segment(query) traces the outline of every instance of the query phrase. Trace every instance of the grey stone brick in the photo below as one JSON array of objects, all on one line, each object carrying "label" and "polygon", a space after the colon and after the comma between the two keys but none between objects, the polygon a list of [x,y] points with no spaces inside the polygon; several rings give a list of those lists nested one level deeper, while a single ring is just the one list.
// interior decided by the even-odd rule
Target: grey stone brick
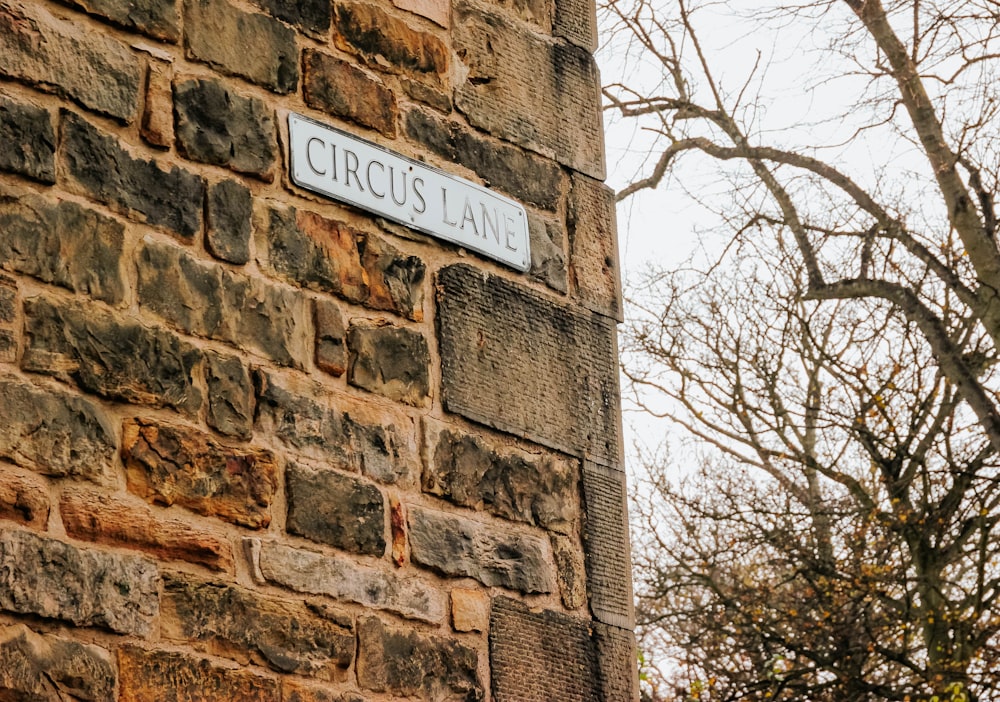
[{"label": "grey stone brick", "polygon": [[352,323],[348,331],[347,344],[350,356],[348,379],[351,384],[364,389],[413,406],[424,406],[429,402],[430,384],[429,371],[430,359],[427,340],[421,333],[407,328],[359,321]]},{"label": "grey stone brick", "polygon": [[54,183],[56,178],[55,169],[55,150],[56,140],[51,115],[48,110],[31,105],[17,102],[0,95],[0,145],[0,169],[24,175],[45,183]]},{"label": "grey stone brick", "polygon": [[179,13],[176,0],[60,0],[66,3],[80,8],[91,14],[102,17],[129,30],[136,30],[154,38],[174,43],[180,39]]}]

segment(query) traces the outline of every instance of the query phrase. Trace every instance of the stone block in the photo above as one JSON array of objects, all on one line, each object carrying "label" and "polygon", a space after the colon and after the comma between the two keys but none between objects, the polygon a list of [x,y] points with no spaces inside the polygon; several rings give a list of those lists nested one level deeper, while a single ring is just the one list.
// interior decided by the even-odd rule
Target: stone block
[{"label": "stone block", "polygon": [[593,636],[595,642],[602,702],[636,702],[639,698],[639,686],[637,657],[634,637],[631,631],[618,628],[595,622]]},{"label": "stone block", "polygon": [[113,304],[121,303],[124,298],[126,284],[123,272],[124,227],[120,222],[72,202],[55,200],[37,195],[28,190],[0,184],[0,228],[4,233],[0,246],[0,268],[33,276],[45,282]]},{"label": "stone block", "polygon": [[446,410],[573,455],[588,454],[601,461],[617,461],[620,452],[619,399],[615,325],[611,319],[558,304],[521,285],[462,264],[443,268],[438,274],[438,303],[437,324],[442,374],[442,400]]},{"label": "stone block", "polygon": [[457,0],[454,9],[454,49],[464,60],[468,70],[465,82],[456,88],[455,105],[475,126],[594,177],[603,180],[605,172],[598,72],[591,53],[577,46],[547,40],[524,25],[465,0]]},{"label": "stone block", "polygon": [[426,338],[420,333],[410,329],[377,322],[372,323],[358,320],[351,323],[347,337],[347,345],[350,356],[348,374],[348,381],[353,385],[403,403],[419,407],[427,405],[430,399],[430,382],[429,373],[430,357]]},{"label": "stone block", "polygon": [[184,0],[184,35],[186,51],[189,57],[206,63],[225,73],[241,77],[280,94],[287,94],[296,91],[299,77],[298,54],[295,31],[283,23],[263,14],[246,12],[224,0]]},{"label": "stone block", "polygon": [[123,421],[121,456],[125,468],[129,491],[153,503],[166,505],[177,504],[200,514],[217,517],[235,524],[252,528],[266,527],[271,520],[270,508],[277,486],[277,469],[272,452],[260,449],[243,449],[224,446],[189,428],[136,418]]},{"label": "stone block", "polygon": [[489,642],[492,679],[492,699],[496,702],[602,702],[596,652],[591,636],[591,622],[548,610],[533,611],[521,602],[505,597],[495,597],[491,608]]},{"label": "stone block", "polygon": [[354,65],[318,51],[308,49],[304,52],[303,85],[304,99],[309,106],[339,118],[343,118],[378,131],[390,137],[395,137],[398,112],[395,96],[380,80]]},{"label": "stone block", "polygon": [[52,375],[62,380],[75,382],[84,390],[111,399],[159,407],[168,406],[190,415],[197,413],[202,403],[202,395],[194,384],[193,374],[203,358],[198,350],[163,329],[146,327],[125,317],[108,313],[93,306],[70,302],[58,302],[46,296],[25,300],[26,342],[21,364],[24,370]]},{"label": "stone block", "polygon": [[366,702],[364,697],[354,691],[339,691],[312,683],[308,683],[292,678],[283,678],[282,683],[282,702]]},{"label": "stone block", "polygon": [[502,9],[506,17],[513,18],[535,25],[537,33],[544,35],[551,34],[557,1],[551,0],[489,0],[488,5],[491,10],[498,8]]},{"label": "stone block", "polygon": [[0,324],[7,325],[13,323],[17,319],[19,306],[17,301],[18,291],[17,282],[11,278],[0,274]]},{"label": "stone block", "polygon": [[59,150],[59,157],[71,181],[79,191],[119,212],[152,225],[166,228],[189,242],[201,228],[205,187],[201,178],[175,166],[162,167],[154,161],[133,157],[115,137],[100,130],[72,112],[62,111],[62,139]]},{"label": "stone block", "polygon": [[590,309],[613,318],[620,322],[624,320],[621,294],[620,269],[618,258],[614,195],[611,189],[599,182],[579,174],[573,174],[567,212],[567,221],[570,244],[571,273],[575,297]]},{"label": "stone block", "polygon": [[420,633],[412,629],[388,626],[376,617],[368,617],[359,622],[359,642],[357,670],[359,685],[365,689],[400,696],[418,696],[422,699],[438,702],[472,702],[484,699],[484,691],[478,676],[478,654],[476,650],[454,640]]},{"label": "stone block", "polygon": [[451,5],[450,0],[393,0],[393,4],[398,8],[422,16],[443,27],[447,28],[450,23]]},{"label": "stone block", "polygon": [[530,211],[528,217],[531,257],[531,264],[529,272],[531,279],[540,282],[561,293],[568,293],[567,259],[564,242],[563,228],[553,221],[542,218]]},{"label": "stone block", "polygon": [[146,239],[138,253],[138,296],[140,306],[150,310],[187,333],[229,343],[240,349],[257,353],[284,365],[303,367],[311,355],[311,344],[307,334],[309,312],[308,300],[296,291],[272,284],[258,277],[235,273],[223,266],[196,258],[184,249]]},{"label": "stone block", "polygon": [[595,618],[604,623],[630,630],[634,624],[633,601],[631,583],[631,564],[627,512],[627,496],[624,472],[585,461],[583,473],[585,508],[584,541],[591,608]]},{"label": "stone block", "polygon": [[239,357],[221,354],[213,351],[205,351],[205,375],[208,388],[208,402],[207,423],[222,434],[247,440],[252,437],[254,403],[254,390],[249,371]]},{"label": "stone block", "polygon": [[325,618],[301,603],[266,597],[247,589],[227,584],[207,581],[179,573],[164,576],[164,591],[161,607],[162,630],[165,638],[179,642],[197,642],[212,654],[236,659],[241,664],[254,663],[266,665],[279,672],[315,676],[329,680],[344,680],[355,656],[355,632],[350,628]]},{"label": "stone block", "polygon": [[252,197],[249,189],[236,180],[225,180],[210,186],[208,191],[207,212],[206,247],[212,255],[221,260],[238,265],[246,264],[250,259],[250,249],[252,206]]},{"label": "stone block", "polygon": [[559,534],[550,534],[550,541],[556,566],[556,572],[562,603],[569,610],[577,610],[587,604],[586,573],[584,555],[577,538]]},{"label": "stone block", "polygon": [[119,695],[116,702],[149,702],[153,700],[165,700],[210,702],[281,702],[278,681],[246,669],[218,664],[208,659],[172,651],[149,650],[126,644],[118,650],[119,682]]},{"label": "stone block", "polygon": [[443,497],[457,505],[491,513],[504,518],[535,525],[562,532],[569,532],[579,511],[577,467],[575,463],[550,454],[532,454],[515,449],[491,445],[483,436],[462,432],[429,418],[424,418],[426,460],[422,478],[422,487],[425,492]]},{"label": "stone block", "polygon": [[15,363],[17,356],[17,340],[12,331],[4,329],[0,329],[0,362],[7,363]]},{"label": "stone block", "polygon": [[412,109],[405,114],[404,129],[407,136],[446,160],[462,165],[477,173],[489,186],[525,203],[552,211],[557,209],[562,197],[563,175],[558,165],[511,145],[488,138],[456,122],[436,116],[424,110]]},{"label": "stone block", "polygon": [[143,551],[161,560],[189,562],[204,566],[212,570],[233,572],[234,564],[231,546],[226,539],[210,532],[196,528],[190,522],[159,515],[143,504],[137,504],[120,496],[109,495],[87,490],[75,490],[63,494],[60,504],[60,515],[67,534],[72,538]]},{"label": "stone block", "polygon": [[488,525],[455,515],[410,505],[409,510],[409,539],[412,561],[450,577],[471,577],[488,586],[502,587],[527,593],[548,593],[555,589],[551,550],[547,540],[533,534],[517,532],[505,527]]},{"label": "stone block", "polygon": [[335,377],[339,377],[347,371],[346,329],[344,321],[339,305],[330,300],[316,299],[314,303],[315,353],[315,360],[317,367]]},{"label": "stone block", "polygon": [[552,32],[554,36],[559,37],[594,54],[598,47],[598,34],[596,4],[593,0],[556,0],[555,5]]},{"label": "stone block", "polygon": [[0,609],[11,612],[67,621],[76,626],[91,626],[104,628],[117,633],[148,636],[158,612],[158,594],[159,578],[156,567],[152,562],[140,557],[78,548],[54,539],[14,530],[0,530]]},{"label": "stone block", "polygon": [[140,134],[147,143],[157,148],[168,149],[174,142],[174,134],[172,82],[173,70],[172,65],[167,61],[151,58],[148,62],[148,68],[143,111],[140,123]]},{"label": "stone block", "polygon": [[50,508],[48,487],[42,479],[35,475],[18,469],[7,464],[0,463],[0,519],[14,522],[41,530],[46,529]]},{"label": "stone block", "polygon": [[246,539],[244,543],[252,541],[253,564],[259,577],[266,581],[300,592],[331,597],[338,600],[390,612],[406,618],[437,624],[444,622],[447,610],[444,595],[439,588],[425,583],[411,575],[405,576],[385,571],[380,568],[363,565],[348,557],[326,555],[289,547],[281,543]]},{"label": "stone block", "polygon": [[0,629],[0,699],[26,702],[70,699],[77,700],[113,700],[117,676],[112,656],[108,651],[95,645],[83,644],[54,636],[35,633],[22,624]]},{"label": "stone block", "polygon": [[102,411],[85,399],[65,391],[38,386],[11,374],[0,373],[0,396],[3,400],[0,425],[0,456],[14,463],[41,473],[58,477],[80,477],[100,483],[108,482],[112,473],[115,448],[114,435]]},{"label": "stone block", "polygon": [[332,3],[327,0],[252,0],[253,3],[274,17],[295,26],[308,35],[321,40],[328,34],[331,24],[331,7]]},{"label": "stone block", "polygon": [[5,145],[0,152],[0,169],[26,176],[45,183],[54,183],[56,178],[55,169],[55,150],[56,140],[51,115],[48,110],[30,104],[20,103],[0,95],[0,144]]},{"label": "stone block", "polygon": [[381,558],[385,553],[385,500],[380,490],[373,485],[357,478],[329,470],[315,470],[296,464],[289,464],[286,470],[286,482],[288,509],[286,528],[290,532],[347,551]]},{"label": "stone block", "polygon": [[468,632],[472,631],[481,632],[488,631],[490,607],[490,599],[485,591],[460,588],[456,588],[451,591],[451,602],[452,624],[454,629],[459,632]]},{"label": "stone block", "polygon": [[173,88],[177,146],[180,153],[191,160],[229,168],[237,172],[254,176],[266,182],[272,182],[278,154],[275,125],[271,110],[263,100],[241,95],[220,81],[209,79],[175,80]]},{"label": "stone block", "polygon": [[93,111],[127,123],[135,118],[142,77],[140,61],[126,45],[104,34],[83,28],[77,22],[55,18],[42,3],[4,0],[0,4],[0,74],[27,84],[65,96]]},{"label": "stone block", "polygon": [[60,0],[66,3],[80,8],[89,13],[106,19],[126,29],[140,32],[156,39],[176,43],[180,38],[179,14],[176,0]]}]

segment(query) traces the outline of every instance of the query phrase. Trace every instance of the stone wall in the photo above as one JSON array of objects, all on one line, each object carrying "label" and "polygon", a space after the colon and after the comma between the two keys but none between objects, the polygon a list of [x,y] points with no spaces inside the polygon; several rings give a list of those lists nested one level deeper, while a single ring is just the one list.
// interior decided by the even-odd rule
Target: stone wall
[{"label": "stone wall", "polygon": [[[585,0],[0,0],[0,699],[369,702],[396,699],[529,702],[637,700],[614,325],[621,313],[611,193],[605,189],[593,5]],[[515,198],[527,207],[533,260],[527,274],[298,188],[288,179],[288,112],[300,113]]]}]

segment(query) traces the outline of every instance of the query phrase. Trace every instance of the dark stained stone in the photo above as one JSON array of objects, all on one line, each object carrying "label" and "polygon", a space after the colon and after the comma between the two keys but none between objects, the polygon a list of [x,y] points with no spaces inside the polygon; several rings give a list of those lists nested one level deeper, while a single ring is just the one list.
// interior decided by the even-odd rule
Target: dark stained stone
[{"label": "dark stained stone", "polygon": [[235,180],[225,180],[211,186],[208,191],[206,245],[211,254],[221,260],[238,265],[246,264],[250,257],[250,248],[252,205],[252,198],[250,190]]},{"label": "dark stained stone", "polygon": [[413,406],[425,406],[430,399],[429,374],[430,357],[426,338],[418,332],[405,328],[376,323],[357,321],[351,325],[347,337],[350,359],[348,380],[351,384]]},{"label": "dark stained stone", "polygon": [[117,676],[111,653],[100,647],[35,633],[22,624],[0,629],[0,698],[21,701],[74,699],[79,700],[109,700],[113,698]]},{"label": "dark stained stone", "polygon": [[253,386],[249,371],[239,357],[220,354],[213,351],[205,351],[205,374],[208,387],[208,408],[207,421],[210,426],[223,434],[248,440],[252,436],[254,397]]},{"label": "dark stained stone", "polygon": [[311,107],[376,130],[390,137],[395,136],[398,111],[393,93],[376,78],[350,63],[314,50],[305,50],[304,55],[304,75],[303,86],[305,101]]},{"label": "dark stained stone", "polygon": [[310,36],[321,38],[329,31],[331,23],[331,9],[332,3],[328,0],[251,0],[254,4],[260,7],[273,16],[297,27]]},{"label": "dark stained stone", "polygon": [[344,2],[334,4],[334,40],[338,48],[358,54],[367,61],[383,69],[418,77],[433,84],[441,83],[449,68],[449,52],[447,46],[433,34],[416,30],[407,23],[388,14],[378,7],[367,3],[351,3]]},{"label": "dark stained stone", "polygon": [[175,43],[180,39],[179,14],[176,0],[60,0],[84,10],[89,13],[102,17],[127,29],[136,30],[157,39]]},{"label": "dark stained stone", "polygon": [[55,134],[52,124],[52,117],[48,110],[28,104],[19,103],[0,94],[0,143],[3,147],[0,151],[0,169],[24,175],[39,181],[47,183],[55,183]]}]

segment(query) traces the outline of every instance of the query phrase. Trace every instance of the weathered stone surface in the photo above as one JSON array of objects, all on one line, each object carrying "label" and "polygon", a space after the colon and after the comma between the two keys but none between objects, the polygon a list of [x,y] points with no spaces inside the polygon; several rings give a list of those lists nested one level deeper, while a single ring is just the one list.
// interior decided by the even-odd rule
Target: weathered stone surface
[{"label": "weathered stone surface", "polygon": [[132,403],[172,407],[188,414],[196,414],[202,403],[202,395],[193,382],[194,369],[201,361],[201,352],[164,330],[146,327],[88,305],[57,302],[45,297],[25,300],[26,343],[21,365],[24,370],[49,374],[67,381],[74,381],[86,391]]},{"label": "weathered stone surface", "polygon": [[421,102],[447,115],[451,113],[453,104],[449,93],[428,84],[401,76],[400,83],[407,96],[416,101]]},{"label": "weathered stone surface", "polygon": [[22,466],[47,475],[82,477],[98,482],[108,481],[111,472],[115,448],[114,437],[105,417],[99,409],[84,399],[64,391],[40,387],[9,374],[0,373],[0,398],[3,398],[0,413],[0,456]]},{"label": "weathered stone surface", "polygon": [[444,702],[472,702],[483,699],[484,691],[478,676],[478,654],[475,649],[453,640],[419,633],[414,630],[387,626],[378,617],[368,617],[359,622],[358,679],[361,688],[403,696],[418,696],[422,699]]},{"label": "weathered stone surface", "polygon": [[450,13],[451,9],[450,0],[393,0],[393,4],[399,8],[417,14],[426,18],[445,28],[449,27],[450,21]]},{"label": "weathered stone surface", "polygon": [[542,34],[551,34],[553,21],[556,10],[555,6],[558,0],[490,0],[488,4],[491,9],[500,8],[504,11],[504,17],[513,17],[536,26]]},{"label": "weathered stone surface", "polygon": [[311,683],[307,683],[293,678],[283,678],[282,683],[282,702],[365,702],[365,698],[356,692],[348,691],[337,691]]},{"label": "weathered stone surface", "polygon": [[315,470],[293,463],[286,468],[288,511],[286,528],[289,532],[354,553],[382,557],[385,552],[385,500],[380,490],[371,484],[353,477],[328,470]]},{"label": "weathered stone surface", "polygon": [[577,538],[558,534],[550,534],[550,541],[556,566],[556,572],[561,598],[564,606],[570,610],[575,610],[584,606],[587,602],[585,560]]},{"label": "weathered stone surface", "polygon": [[602,702],[595,649],[590,634],[590,622],[547,610],[532,612],[526,605],[507,597],[495,597],[491,612],[489,641],[493,700],[500,702]]},{"label": "weathered stone surface", "polygon": [[250,259],[251,220],[252,214],[252,198],[250,190],[235,180],[225,180],[211,186],[208,191],[206,245],[210,253],[218,259],[239,265],[246,264]]},{"label": "weathered stone surface", "polygon": [[315,353],[315,363],[320,369],[336,377],[340,377],[347,369],[346,331],[342,314],[339,305],[329,300],[317,299],[314,303]]},{"label": "weathered stone surface", "polygon": [[337,599],[391,612],[407,618],[438,624],[445,620],[446,610],[445,596],[439,589],[410,576],[405,578],[374,567],[361,565],[351,558],[325,555],[289,547],[276,542],[261,542],[255,565],[260,576],[267,581],[301,592],[327,596]]},{"label": "weathered stone surface", "polygon": [[138,302],[187,333],[227,342],[241,349],[256,352],[283,365],[303,367],[311,354],[311,344],[307,336],[309,309],[306,298],[295,291],[271,284],[257,277],[234,273],[222,266],[197,259],[182,248],[147,239],[138,254]]},{"label": "weathered stone surface", "polygon": [[220,665],[209,660],[171,651],[154,651],[126,645],[118,650],[119,677],[119,702],[149,702],[153,700],[173,700],[183,702],[281,702],[278,681],[244,669]]},{"label": "weathered stone surface", "polygon": [[523,286],[465,265],[454,265],[439,271],[437,324],[442,368],[442,400],[447,410],[570,454],[588,453],[598,460],[617,462],[620,450],[618,372],[614,321],[557,304]]},{"label": "weathered stone surface", "polygon": [[17,341],[13,332],[5,329],[0,329],[0,362],[9,363],[15,363],[17,356]]},{"label": "weathered stone surface", "polygon": [[348,380],[351,384],[364,389],[413,406],[426,406],[430,398],[429,364],[430,357],[426,338],[419,332],[378,322],[372,323],[359,320],[352,323],[348,331],[347,343],[350,356]]},{"label": "weathered stone surface", "polygon": [[611,189],[599,182],[579,174],[573,174],[567,213],[567,223],[569,231],[574,295],[585,305],[595,311],[609,316],[620,322],[624,320],[621,296],[620,269],[618,260],[614,196]]},{"label": "weathered stone surface", "polygon": [[267,182],[271,182],[277,157],[276,131],[271,111],[263,100],[238,94],[220,81],[208,79],[177,80],[174,85],[174,104],[178,150],[188,158],[196,161],[229,168],[237,172],[255,176]]},{"label": "weathered stone surface", "polygon": [[138,58],[122,43],[102,34],[88,30],[72,21],[57,19],[41,3],[4,0],[0,4],[0,74],[43,89],[67,96],[90,110],[116,118],[123,122],[129,122],[135,117],[142,75]]},{"label": "weathered stone surface", "polygon": [[410,505],[409,510],[409,539],[412,561],[452,577],[471,577],[488,586],[499,586],[527,593],[547,593],[555,589],[550,547],[547,540],[534,535],[516,532],[507,528],[498,528],[446,513]]},{"label": "weathered stone surface", "polygon": [[177,167],[162,168],[155,162],[132,157],[112,135],[104,133],[72,112],[62,111],[62,140],[59,151],[60,159],[72,180],[83,193],[115,210],[153,225],[165,227],[188,240],[200,230],[204,196],[204,184],[201,178]]},{"label": "weathered stone surface", "polygon": [[448,49],[442,41],[432,34],[416,30],[405,22],[387,14],[377,6],[365,3],[337,3],[334,8],[334,41],[339,49],[360,55],[365,61],[396,73],[405,73],[434,84],[442,84],[449,69]]},{"label": "weathered stone surface", "polygon": [[405,114],[405,131],[407,136],[449,161],[456,162],[476,172],[488,185],[526,203],[548,210],[556,210],[562,196],[562,173],[557,164],[529,153],[517,147],[483,137],[456,122],[435,116],[423,110],[413,109]]},{"label": "weathered stone surface", "polygon": [[145,99],[140,124],[140,134],[148,144],[161,149],[167,149],[174,143],[172,81],[173,69],[169,62],[152,58],[148,62],[148,69]]},{"label": "weathered stone surface", "polygon": [[238,356],[225,355],[212,351],[205,351],[205,374],[208,387],[208,406],[207,421],[209,425],[221,433],[239,438],[248,439],[252,436],[254,401],[254,390],[249,371]]},{"label": "weathered stone surface", "polygon": [[136,30],[157,39],[175,43],[180,39],[179,16],[176,0],[60,0],[83,9],[87,12],[104,18],[129,30]]},{"label": "weathered stone surface", "polygon": [[567,257],[565,250],[563,229],[560,225],[548,219],[544,219],[529,211],[528,216],[531,258],[530,278],[545,284],[551,288],[563,293],[568,291]]},{"label": "weathered stone surface", "polygon": [[147,636],[158,611],[158,590],[159,578],[154,564],[140,557],[80,549],[57,540],[19,531],[0,530],[0,609],[18,613],[65,620],[77,626],[93,626],[105,628],[118,633]]},{"label": "weathered stone surface", "polygon": [[70,699],[102,702],[113,698],[117,675],[111,654],[103,648],[62,639],[54,636],[37,634],[22,624],[0,629],[0,699],[27,702]]},{"label": "weathered stone surface", "polygon": [[209,64],[227,73],[241,77],[281,94],[293,92],[297,87],[299,75],[298,54],[294,30],[271,17],[261,14],[244,12],[225,0],[184,0],[185,24],[185,44],[188,56]]},{"label": "weathered stone surface", "polygon": [[296,26],[305,33],[316,38],[322,38],[328,33],[331,23],[331,3],[327,0],[252,0],[253,3],[275,17],[288,23]]},{"label": "weathered stone surface", "polygon": [[234,563],[231,546],[224,538],[194,527],[190,522],[158,515],[144,505],[136,504],[122,497],[90,491],[78,490],[64,494],[60,502],[60,515],[67,534],[73,538],[120,547],[141,550],[161,560],[184,561],[201,565],[217,571],[233,571]]},{"label": "weathered stone surface", "polygon": [[634,625],[633,599],[631,584],[631,563],[627,511],[627,496],[624,472],[584,460],[583,479],[586,518],[584,524],[584,540],[591,609],[596,620],[630,630]]},{"label": "weathered stone surface", "polygon": [[466,81],[456,89],[455,105],[468,117],[471,124],[598,179],[604,178],[603,128],[600,112],[599,78],[593,58],[589,51],[573,45],[548,41],[527,27],[465,0],[458,0],[454,7],[454,50],[465,60],[468,70]]},{"label": "weathered stone surface", "polygon": [[636,650],[634,637],[631,631],[618,628],[595,622],[593,636],[596,648],[602,702],[634,702],[638,697],[639,683]]},{"label": "weathered stone surface", "polygon": [[37,476],[0,462],[0,520],[6,520],[41,529],[46,528],[50,507],[48,488],[44,481]]},{"label": "weathered stone surface", "polygon": [[461,632],[475,631],[480,632],[487,631],[489,623],[490,600],[488,595],[485,591],[456,588],[451,591],[452,617],[452,625],[455,630]]},{"label": "weathered stone surface", "polygon": [[598,34],[596,10],[596,4],[587,0],[556,0],[552,32],[554,36],[562,38],[592,53],[598,49]]},{"label": "weathered stone surface", "polygon": [[194,430],[142,419],[128,419],[123,422],[122,458],[126,471],[129,491],[154,503],[167,505],[178,504],[196,512],[252,528],[266,527],[271,521],[270,507],[277,485],[277,470],[274,457],[269,451],[258,449],[239,449],[220,445]]},{"label": "weathered stone surface", "polygon": [[55,151],[56,139],[49,111],[29,104],[20,103],[0,95],[0,144],[4,145],[0,152],[0,169],[20,174],[47,183],[55,183]]},{"label": "weathered stone surface", "polygon": [[328,462],[339,468],[358,471],[383,483],[408,483],[417,473],[417,441],[415,421],[403,414],[394,415],[385,407],[377,410],[365,404],[347,407],[331,405],[323,388],[315,384],[286,382],[270,374],[260,372],[255,375],[257,390],[256,429],[274,437],[280,444],[296,454]]},{"label": "weathered stone surface", "polygon": [[0,275],[0,324],[7,325],[13,323],[17,318],[18,308],[17,299],[18,289],[16,281],[4,275]]},{"label": "weathered stone surface", "polygon": [[344,680],[355,655],[355,634],[351,629],[318,615],[302,604],[262,596],[244,588],[192,578],[184,574],[164,576],[164,594],[161,606],[162,635],[179,642],[196,641],[206,646],[209,653],[234,658],[242,663],[263,663],[280,672],[316,676],[326,679]]},{"label": "weathered stone surface", "polygon": [[269,208],[260,214],[257,223],[259,239],[258,250],[266,252],[266,258],[260,262],[267,270],[288,281],[307,288],[337,295],[348,301],[374,309],[394,312],[416,321],[423,320],[423,309],[425,264],[415,256],[407,256],[374,235],[359,232],[339,221],[323,218],[316,214],[291,208]]},{"label": "weathered stone surface", "polygon": [[34,194],[28,190],[0,184],[0,230],[5,234],[0,241],[0,265],[5,269],[34,276],[39,279],[112,304],[120,303],[124,297],[125,285],[123,273],[124,226],[119,222],[71,202],[54,200]]},{"label": "weathered stone surface", "polygon": [[424,423],[427,458],[423,472],[422,485],[425,492],[441,496],[458,505],[492,513],[505,518],[568,533],[579,510],[577,472],[575,464],[548,454],[536,455],[510,448],[491,447],[481,436],[460,432],[430,418],[425,418]]},{"label": "weathered stone surface", "polygon": [[391,137],[395,136],[398,111],[393,93],[376,78],[350,63],[321,52],[307,49],[304,53],[303,83],[304,99],[309,106],[373,129]]}]

